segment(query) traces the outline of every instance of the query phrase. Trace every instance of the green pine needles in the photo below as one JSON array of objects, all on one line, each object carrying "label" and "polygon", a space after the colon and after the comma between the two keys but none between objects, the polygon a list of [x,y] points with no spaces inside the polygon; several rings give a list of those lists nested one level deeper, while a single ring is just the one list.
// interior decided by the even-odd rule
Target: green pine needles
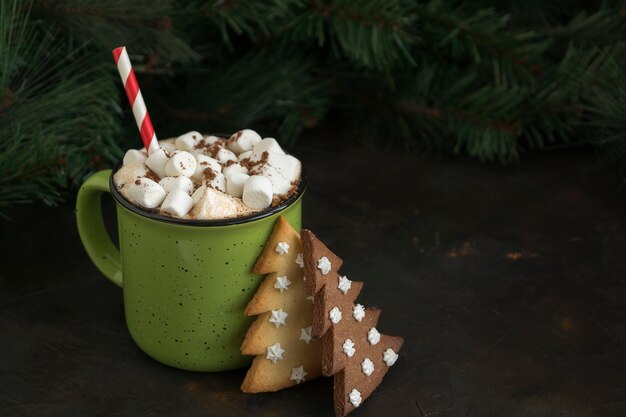
[{"label": "green pine needles", "polygon": [[[0,217],[8,217],[9,209],[16,204],[40,200],[51,205],[59,201],[66,186],[79,183],[88,171],[116,163],[123,153],[117,142],[121,133],[120,115],[128,110],[119,93],[119,81],[115,76],[110,49],[106,42],[101,42],[105,33],[143,42],[148,46],[150,31],[144,31],[145,19],[130,19],[135,6],[123,6],[126,2],[110,2],[95,9],[90,1],[44,1],[32,3],[15,0],[0,2],[0,145]],[[174,58],[191,59],[194,53],[181,40],[173,37],[151,46],[153,51],[171,52]],[[173,9],[159,8],[163,13],[170,13]],[[148,2],[143,2],[148,11]]]},{"label": "green pine needles", "polygon": [[116,46],[127,44],[156,128],[161,137],[192,129],[223,133],[245,127],[255,127],[293,145],[302,131],[331,116],[346,140],[400,146],[408,150],[439,150],[472,156],[484,161],[514,162],[524,150],[564,143],[594,143],[614,157],[626,162],[626,45],[626,10],[622,3],[606,1],[594,8],[583,2],[560,0],[520,2],[487,0],[464,2],[453,0],[228,0],[208,1],[142,0],[138,1],[34,0],[29,2],[11,0],[0,2],[0,214],[6,217],[14,205],[39,199],[51,205],[60,200],[67,185],[78,184],[89,171],[117,163],[126,147],[140,144],[110,52]]}]

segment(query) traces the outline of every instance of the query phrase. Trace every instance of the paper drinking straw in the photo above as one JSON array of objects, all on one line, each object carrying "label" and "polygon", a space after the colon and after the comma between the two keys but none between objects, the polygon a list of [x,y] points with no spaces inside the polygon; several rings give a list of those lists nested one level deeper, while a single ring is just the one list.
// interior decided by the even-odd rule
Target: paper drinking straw
[{"label": "paper drinking straw", "polygon": [[112,52],[130,104],[144,145],[150,155],[159,148],[158,141],[141,92],[138,85],[129,57],[126,50],[125,46],[115,48]]}]

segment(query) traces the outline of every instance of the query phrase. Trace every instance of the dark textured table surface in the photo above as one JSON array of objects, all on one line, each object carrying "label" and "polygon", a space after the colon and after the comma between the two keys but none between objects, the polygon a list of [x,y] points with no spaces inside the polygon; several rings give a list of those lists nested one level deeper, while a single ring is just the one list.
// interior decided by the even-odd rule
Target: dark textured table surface
[{"label": "dark textured table surface", "polygon": [[[310,187],[305,202],[304,223],[345,260],[344,273],[366,283],[358,301],[384,310],[378,327],[384,333],[402,335],[406,341],[400,358],[376,393],[352,415],[356,416],[577,416],[625,416],[626,412],[626,195],[607,168],[593,169],[595,157],[581,152],[532,156],[523,162],[506,167],[449,159],[421,159],[403,154],[356,151],[339,155],[318,151],[301,154],[309,169]],[[274,394],[245,395],[238,390],[245,370],[212,374],[178,371],[152,361],[133,344],[125,325],[121,290],[105,279],[88,260],[78,238],[71,204],[52,209],[34,204],[16,214],[12,223],[0,222],[0,416],[332,416],[332,379],[322,379]],[[110,225],[115,220],[109,203],[106,211]]]}]

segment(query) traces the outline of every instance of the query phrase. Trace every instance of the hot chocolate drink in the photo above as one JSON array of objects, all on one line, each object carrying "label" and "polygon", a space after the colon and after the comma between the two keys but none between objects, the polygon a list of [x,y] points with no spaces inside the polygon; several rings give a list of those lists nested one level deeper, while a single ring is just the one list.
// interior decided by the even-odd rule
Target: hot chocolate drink
[{"label": "hot chocolate drink", "polygon": [[301,164],[299,160],[285,153],[274,138],[263,138],[253,130],[245,129],[234,134],[228,139],[192,131],[175,138],[158,141],[160,148],[149,155],[145,148],[140,150],[132,149],[127,151],[123,160],[123,165],[113,176],[114,183],[120,193],[131,203],[143,209],[176,218],[202,220],[212,220],[246,216],[279,204],[296,192],[301,176]]}]

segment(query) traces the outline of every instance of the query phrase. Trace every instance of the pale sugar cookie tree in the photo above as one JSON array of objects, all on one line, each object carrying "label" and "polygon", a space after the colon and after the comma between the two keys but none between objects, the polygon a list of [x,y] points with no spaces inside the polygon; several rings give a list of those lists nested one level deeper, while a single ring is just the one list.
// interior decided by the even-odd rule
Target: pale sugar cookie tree
[{"label": "pale sugar cookie tree", "polygon": [[259,315],[249,329],[241,347],[242,354],[256,355],[241,387],[243,392],[262,392],[275,391],[287,388],[321,376],[321,340],[312,337],[313,299],[307,296],[303,279],[303,260],[300,236],[283,217],[279,217],[273,231],[264,248],[253,270],[256,274],[267,274],[260,286],[245,310],[245,315]]}]

